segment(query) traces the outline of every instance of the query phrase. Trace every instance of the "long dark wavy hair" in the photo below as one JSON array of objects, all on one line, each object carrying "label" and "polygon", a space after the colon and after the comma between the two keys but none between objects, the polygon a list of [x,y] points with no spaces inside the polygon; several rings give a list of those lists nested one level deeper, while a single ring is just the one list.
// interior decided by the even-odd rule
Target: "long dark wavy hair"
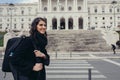
[{"label": "long dark wavy hair", "polygon": [[[29,32],[31,34],[29,35],[35,38],[36,35],[38,31],[37,30],[37,26],[40,21],[44,21],[46,23],[45,19],[40,17],[38,17],[34,19],[31,25],[31,28]],[[47,33],[46,31],[44,35],[47,37]]]}]

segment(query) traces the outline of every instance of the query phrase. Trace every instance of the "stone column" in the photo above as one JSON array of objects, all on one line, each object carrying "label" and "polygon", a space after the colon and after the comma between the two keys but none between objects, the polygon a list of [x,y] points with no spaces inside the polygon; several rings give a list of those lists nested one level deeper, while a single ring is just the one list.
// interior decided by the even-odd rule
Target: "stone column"
[{"label": "stone column", "polygon": [[83,29],[86,30],[88,29],[88,18],[86,13],[83,18]]},{"label": "stone column", "polygon": [[38,0],[38,12],[40,12],[40,0]]},{"label": "stone column", "polygon": [[65,30],[68,30],[68,18],[66,16],[65,21],[66,21],[65,24],[66,22],[65,26],[66,26]]},{"label": "stone column", "polygon": [[77,11],[77,2],[79,1],[75,0],[75,11]]},{"label": "stone column", "polygon": [[77,0],[73,0],[73,4],[74,8],[73,6],[75,12],[76,10],[77,12]]},{"label": "stone column", "polygon": [[52,8],[51,4],[51,0],[49,0],[49,10],[51,13],[51,8]]},{"label": "stone column", "polygon": [[47,9],[48,7],[48,12],[51,12],[51,0],[48,0],[48,4],[47,2],[48,5]]},{"label": "stone column", "polygon": [[76,5],[75,1],[77,0],[72,0],[74,1],[73,4],[74,11],[76,11],[76,7],[75,9]]},{"label": "stone column", "polygon": [[60,5],[58,4],[60,4],[59,1],[60,0],[57,0],[57,10],[59,13],[60,9]]},{"label": "stone column", "polygon": [[60,28],[60,20],[61,19],[57,18],[57,30],[61,29]]},{"label": "stone column", "polygon": [[76,27],[75,25],[76,28],[74,29],[78,30],[78,17],[76,15]]},{"label": "stone column", "polygon": [[87,4],[87,0],[83,0],[83,12],[87,12],[87,7],[88,9]]},{"label": "stone column", "polygon": [[39,5],[40,3],[39,8],[39,12],[42,12],[42,2],[43,1],[39,0]]},{"label": "stone column", "polygon": [[52,30],[52,26],[51,21],[52,21],[50,16],[47,16],[47,30]]},{"label": "stone column", "polygon": [[[83,12],[85,12],[83,20],[83,29],[86,30],[88,29],[88,15],[87,11],[88,13],[87,8],[88,8],[87,5],[87,0],[84,0],[83,3]],[[91,17],[90,16],[90,18],[91,18]]]},{"label": "stone column", "polygon": [[78,30],[78,20],[77,16],[74,16],[73,21],[74,19],[73,26],[73,30]]},{"label": "stone column", "polygon": [[65,0],[65,10],[67,13],[68,9],[68,5],[67,0]]}]

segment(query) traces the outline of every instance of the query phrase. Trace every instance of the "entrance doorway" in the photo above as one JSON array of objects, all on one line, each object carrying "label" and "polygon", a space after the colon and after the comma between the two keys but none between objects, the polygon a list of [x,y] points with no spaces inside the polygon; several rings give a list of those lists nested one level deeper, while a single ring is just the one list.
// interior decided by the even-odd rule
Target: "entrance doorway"
[{"label": "entrance doorway", "polygon": [[60,20],[60,29],[65,29],[65,20],[66,19],[62,18]]},{"label": "entrance doorway", "polygon": [[78,27],[79,29],[83,29],[83,18],[79,18],[78,21]]},{"label": "entrance doorway", "polygon": [[57,29],[57,20],[58,19],[54,18],[52,20],[52,27],[53,31],[55,29]]},{"label": "entrance doorway", "polygon": [[70,18],[68,20],[68,29],[73,29],[73,20],[74,19]]}]

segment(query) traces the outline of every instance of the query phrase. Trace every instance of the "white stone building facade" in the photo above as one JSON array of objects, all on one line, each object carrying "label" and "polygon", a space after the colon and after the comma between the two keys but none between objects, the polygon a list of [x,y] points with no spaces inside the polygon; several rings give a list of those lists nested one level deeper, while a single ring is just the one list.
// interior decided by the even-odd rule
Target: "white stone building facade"
[{"label": "white stone building facade", "polygon": [[99,30],[108,29],[112,29],[110,30],[116,29],[120,29],[120,1],[115,1],[118,3],[112,4],[112,0],[97,1],[87,0],[38,0],[38,2],[32,3],[16,3],[11,9],[9,5],[10,4],[0,4],[0,31],[5,31],[10,29],[13,30],[22,30],[29,31],[30,25],[33,19],[37,17],[42,17],[46,19],[47,25],[47,30],[77,30],[82,29],[86,30],[91,29],[101,29]]}]

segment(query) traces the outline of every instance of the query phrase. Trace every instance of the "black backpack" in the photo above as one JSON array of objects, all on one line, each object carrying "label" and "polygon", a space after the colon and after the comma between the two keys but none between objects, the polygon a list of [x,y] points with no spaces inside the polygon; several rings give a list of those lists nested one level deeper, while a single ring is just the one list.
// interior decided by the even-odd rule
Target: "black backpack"
[{"label": "black backpack", "polygon": [[15,37],[8,40],[6,47],[3,61],[2,66],[2,71],[5,72],[11,72],[10,65],[9,66],[10,62],[9,64],[10,60],[10,56],[11,57],[13,53],[12,53],[19,45],[25,37],[26,36],[22,36],[20,37]]},{"label": "black backpack", "polygon": [[[2,67],[2,71],[5,72],[11,72],[10,65],[10,59],[13,57],[11,56],[15,53],[11,53],[14,52],[14,51],[19,45],[26,37],[27,36],[20,36],[22,37],[18,37],[12,38],[8,40],[7,45],[5,51],[3,62]],[[44,62],[45,65],[49,65],[50,61],[50,57],[49,54],[47,58]],[[32,39],[32,43],[35,49],[37,49],[37,47],[33,41]]]}]

